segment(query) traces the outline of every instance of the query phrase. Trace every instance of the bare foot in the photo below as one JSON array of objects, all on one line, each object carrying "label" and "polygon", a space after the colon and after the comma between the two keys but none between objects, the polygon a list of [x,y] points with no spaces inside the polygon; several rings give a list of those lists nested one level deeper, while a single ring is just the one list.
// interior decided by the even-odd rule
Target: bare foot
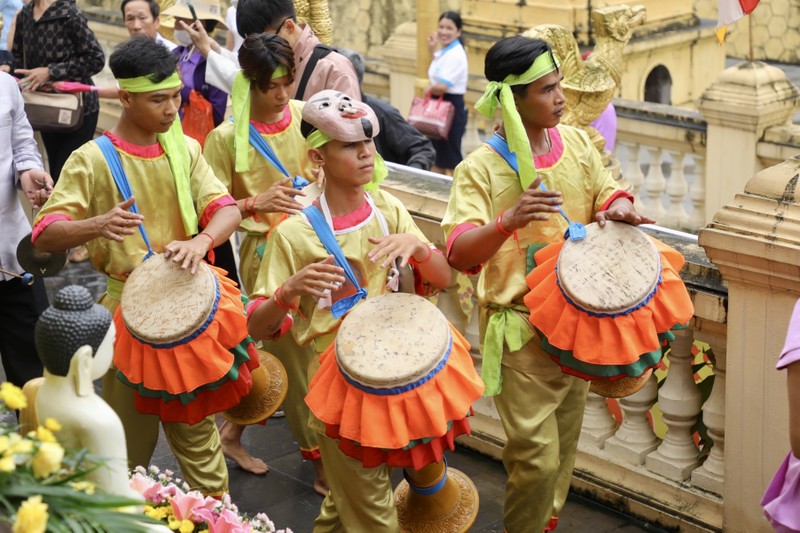
[{"label": "bare foot", "polygon": [[269,471],[269,467],[264,461],[259,458],[254,457],[241,445],[241,437],[245,426],[241,426],[228,421],[223,421],[219,428],[222,451],[224,456],[233,461],[243,470],[256,475],[264,475]]},{"label": "bare foot", "polygon": [[315,492],[323,496],[325,496],[329,493],[330,489],[327,483],[326,475],[324,469],[321,459],[313,459],[312,463],[315,469],[317,475],[317,479],[315,480],[314,487]]}]

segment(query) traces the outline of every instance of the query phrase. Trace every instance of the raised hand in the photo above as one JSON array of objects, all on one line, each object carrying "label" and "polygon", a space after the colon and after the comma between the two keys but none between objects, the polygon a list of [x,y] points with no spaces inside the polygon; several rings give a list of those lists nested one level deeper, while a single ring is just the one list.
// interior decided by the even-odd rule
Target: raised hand
[{"label": "raised hand", "polygon": [[333,256],[329,256],[322,261],[308,265],[289,278],[283,285],[281,298],[288,303],[294,301],[297,297],[306,296],[312,296],[316,298],[322,298],[327,290],[334,291],[343,285],[346,280],[343,269],[335,265]]},{"label": "raised hand", "polygon": [[291,185],[291,178],[286,178],[281,181],[272,185],[269,189],[263,193],[256,195],[251,210],[258,213],[267,213],[282,212],[290,214],[295,214],[304,208],[294,197],[297,196],[305,196],[304,192],[294,189]]},{"label": "raised hand", "polygon": [[427,256],[429,253],[428,246],[424,243],[415,235],[407,233],[395,234],[383,237],[372,237],[368,238],[369,242],[376,245],[368,254],[368,258],[374,263],[383,259],[380,265],[383,269],[394,264],[396,259],[400,258],[400,268],[404,268],[408,263],[410,258],[415,255],[420,256]]},{"label": "raised hand", "polygon": [[97,231],[101,236],[107,239],[121,242],[127,236],[135,233],[137,227],[143,223],[144,217],[140,214],[133,213],[128,210],[134,205],[135,199],[132,195],[128,200],[118,204],[104,215],[96,216]]},{"label": "raised hand", "polygon": [[559,206],[564,202],[560,191],[539,189],[542,179],[538,177],[523,193],[512,208],[508,209],[504,214],[501,221],[503,228],[510,232],[525,226],[532,221],[544,221],[549,220],[551,213],[559,213]]}]

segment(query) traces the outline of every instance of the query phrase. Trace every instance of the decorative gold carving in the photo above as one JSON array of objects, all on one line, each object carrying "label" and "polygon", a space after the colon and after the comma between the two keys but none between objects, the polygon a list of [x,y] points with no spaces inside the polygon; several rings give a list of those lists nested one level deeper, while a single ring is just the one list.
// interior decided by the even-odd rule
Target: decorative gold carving
[{"label": "decorative gold carving", "polygon": [[571,31],[561,26],[549,24],[536,26],[525,32],[525,36],[541,38],[551,44],[554,53],[561,62],[564,79],[562,83],[566,100],[565,111],[562,122],[585,130],[597,148],[602,152],[606,142],[595,128],[588,125],[604,111],[619,88],[623,61],[622,52],[633,33],[633,28],[643,23],[645,18],[645,7],[638,6],[617,5],[594,10],[591,15],[597,38],[593,53],[584,61],[581,56],[577,43]]},{"label": "decorative gold carving", "polygon": [[[299,4],[307,3],[309,7],[308,12],[308,22],[315,34],[323,44],[331,45],[333,41],[333,25],[330,13],[328,0],[301,0]],[[296,6],[299,3],[295,1]]]},{"label": "decorative gold carving", "polygon": [[[430,508],[436,508],[440,514],[432,518],[428,512],[420,513],[413,505],[409,505],[410,495],[408,482],[404,480],[400,483],[395,491],[395,503],[398,514],[398,520],[401,533],[460,533],[468,531],[476,519],[479,505],[477,489],[474,484],[465,474],[454,468],[447,468],[447,483],[453,491],[443,490],[436,494],[443,494],[447,492],[455,493],[456,497],[452,505],[447,508],[442,508],[431,503]],[[426,499],[436,499],[437,495],[420,497]],[[428,516],[426,518],[420,517],[421,513]]]}]

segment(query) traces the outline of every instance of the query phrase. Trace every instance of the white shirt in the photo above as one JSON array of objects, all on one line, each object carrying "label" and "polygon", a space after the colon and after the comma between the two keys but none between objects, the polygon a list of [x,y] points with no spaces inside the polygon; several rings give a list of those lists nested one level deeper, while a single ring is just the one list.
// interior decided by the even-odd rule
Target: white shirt
[{"label": "white shirt", "polygon": [[448,86],[447,94],[465,94],[467,90],[468,68],[468,62],[466,52],[459,40],[455,40],[446,47],[438,50],[434,53],[434,57],[428,70],[428,75],[432,84],[437,82],[442,83]]},{"label": "white shirt", "polygon": [[[43,168],[42,160],[31,128],[24,110],[23,101],[17,84],[13,77],[4,72],[0,72],[0,229],[0,268],[15,273],[22,273],[22,269],[16,259],[16,247],[20,240],[31,231],[31,226],[23,210],[18,197],[19,172],[34,168]],[[0,279],[5,280],[14,279],[6,275],[0,274]]]},{"label": "white shirt", "polygon": [[158,32],[155,37],[155,41],[160,44],[166,47],[170,52],[175,49],[178,45],[169,40],[164,37]]},{"label": "white shirt", "polygon": [[231,5],[226,12],[225,20],[228,31],[232,33],[234,46],[232,51],[237,53],[243,42],[244,38],[238,33],[236,22],[236,7]]}]

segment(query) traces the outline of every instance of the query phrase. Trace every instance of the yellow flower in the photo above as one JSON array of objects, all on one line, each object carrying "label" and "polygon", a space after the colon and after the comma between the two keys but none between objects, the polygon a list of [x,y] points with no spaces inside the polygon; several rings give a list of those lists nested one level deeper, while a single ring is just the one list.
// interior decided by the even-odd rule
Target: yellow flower
[{"label": "yellow flower", "polygon": [[57,440],[51,430],[50,430],[43,426],[39,426],[36,431],[36,435],[38,439],[42,442],[49,442],[53,443],[58,441]]},{"label": "yellow flower", "polygon": [[170,511],[170,507],[168,506],[153,507],[149,506],[145,506],[145,515],[158,520],[162,520],[166,518]]},{"label": "yellow flower", "polygon": [[10,445],[10,440],[8,436],[6,435],[0,435],[0,454],[5,453],[8,449]]},{"label": "yellow flower", "polygon": [[176,531],[180,528],[181,522],[174,517],[175,516],[170,516],[168,519],[168,526],[170,530]]},{"label": "yellow flower", "polygon": [[0,400],[2,400],[9,409],[18,410],[27,407],[27,400],[21,389],[9,382],[3,382],[0,386]]},{"label": "yellow flower", "polygon": [[4,456],[0,461],[0,472],[12,472],[17,468],[14,461],[13,456]]},{"label": "yellow flower", "polygon": [[181,521],[181,522],[179,530],[179,533],[193,533],[195,528],[195,524],[191,521],[187,519],[185,519]]},{"label": "yellow flower", "polygon": [[38,478],[43,478],[48,476],[59,469],[64,455],[64,449],[58,443],[44,442],[39,448],[32,461],[32,465],[34,476]]},{"label": "yellow flower", "polygon": [[70,486],[77,491],[83,492],[89,495],[95,494],[96,490],[95,484],[90,481],[83,480],[85,481],[70,482]]},{"label": "yellow flower", "polygon": [[53,432],[59,432],[62,428],[61,424],[55,419],[51,417],[47,417],[43,425],[48,429]]},{"label": "yellow flower", "polygon": [[42,495],[32,496],[22,503],[17,512],[16,519],[12,529],[13,533],[44,533],[46,529],[48,518],[48,505],[42,502]]},{"label": "yellow flower", "polygon": [[31,454],[33,450],[34,445],[33,441],[26,438],[19,437],[17,434],[15,439],[15,434],[11,434],[10,444],[8,452],[9,455],[16,454]]}]

